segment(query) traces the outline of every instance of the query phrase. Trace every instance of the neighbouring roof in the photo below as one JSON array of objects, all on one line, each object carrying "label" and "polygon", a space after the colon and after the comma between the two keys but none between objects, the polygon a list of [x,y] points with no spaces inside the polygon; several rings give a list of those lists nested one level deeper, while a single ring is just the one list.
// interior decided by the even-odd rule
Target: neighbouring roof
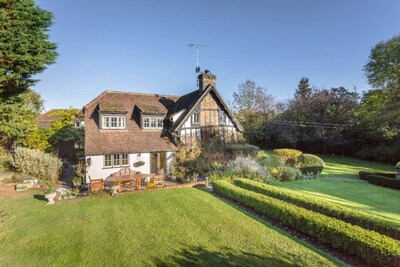
[{"label": "neighbouring roof", "polygon": [[[51,127],[52,123],[53,122],[59,120],[61,117],[60,112],[63,111],[68,111],[68,109],[52,109],[42,114],[38,115],[35,119],[36,124],[38,127],[39,128],[43,129]],[[74,118],[73,121],[75,124],[75,121],[79,120],[78,118]]]},{"label": "neighbouring roof", "polygon": [[[175,150],[175,146],[171,140],[160,130],[142,130],[140,127],[140,112],[144,110],[147,111],[155,111],[166,114],[174,108],[175,102],[180,98],[177,96],[173,96],[153,94],[131,93],[125,92],[105,91],[89,103],[84,107],[85,121],[85,155],[96,155],[116,153],[152,152],[161,151],[171,151]],[[118,106],[118,112],[127,112],[127,118],[126,123],[127,129],[121,130],[101,130],[98,124],[99,111],[104,111],[105,107],[110,107]]]}]

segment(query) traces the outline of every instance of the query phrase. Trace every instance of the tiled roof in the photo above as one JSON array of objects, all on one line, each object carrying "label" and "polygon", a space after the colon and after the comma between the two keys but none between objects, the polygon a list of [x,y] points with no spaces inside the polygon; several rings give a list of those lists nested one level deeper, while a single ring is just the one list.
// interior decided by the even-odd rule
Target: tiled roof
[{"label": "tiled roof", "polygon": [[[176,147],[168,137],[164,137],[162,130],[142,130],[140,127],[140,113],[137,107],[151,107],[162,113],[166,114],[175,108],[175,102],[180,98],[177,96],[170,96],[164,95],[106,91],[92,101],[84,107],[85,119],[85,155],[98,155],[112,153],[125,153],[144,152],[167,151],[173,151]],[[101,108],[114,105],[118,107],[118,111],[122,113],[126,113],[126,130],[101,130],[98,125],[99,121],[99,110]]]},{"label": "tiled roof", "polygon": [[52,122],[57,120],[61,118],[61,117],[57,111],[61,111],[66,109],[52,109],[50,110],[37,116],[35,120],[36,123],[39,128],[48,128],[51,126]]}]

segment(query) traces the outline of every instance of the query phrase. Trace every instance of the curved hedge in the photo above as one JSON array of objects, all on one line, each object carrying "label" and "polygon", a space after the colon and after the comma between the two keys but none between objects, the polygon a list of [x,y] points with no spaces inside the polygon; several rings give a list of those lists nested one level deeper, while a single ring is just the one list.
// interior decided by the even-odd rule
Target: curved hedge
[{"label": "curved hedge", "polygon": [[329,244],[335,248],[342,250],[345,253],[356,256],[373,265],[382,266],[400,266],[400,242],[373,231],[367,230],[328,216],[308,210],[286,202],[270,197],[247,190],[243,189],[225,181],[217,181],[213,183],[214,192],[237,201],[242,204],[248,206],[272,219],[278,220],[285,225],[290,226],[303,233],[314,238],[322,243]]},{"label": "curved hedge", "polygon": [[394,179],[379,175],[368,175],[365,180],[366,180],[370,183],[381,186],[396,189],[400,189],[400,180],[396,179]]},{"label": "curved hedge", "polygon": [[302,154],[299,159],[299,163],[301,172],[306,175],[311,173],[314,175],[318,175],[322,172],[324,167],[325,167],[325,163],[322,159],[315,155],[309,154]]},{"label": "curved hedge", "polygon": [[367,229],[373,230],[396,239],[400,239],[400,224],[385,220],[370,213],[360,211],[345,207],[339,206],[323,200],[311,197],[304,193],[292,192],[273,186],[262,183],[255,182],[244,179],[234,179],[234,184],[242,188],[266,195],[272,197],[285,201],[322,214],[342,220],[346,222],[360,226]]},{"label": "curved hedge", "polygon": [[385,176],[383,177],[389,178],[396,179],[396,173],[394,172],[375,172],[359,171],[359,178],[363,180],[367,180],[367,176],[372,175]]}]

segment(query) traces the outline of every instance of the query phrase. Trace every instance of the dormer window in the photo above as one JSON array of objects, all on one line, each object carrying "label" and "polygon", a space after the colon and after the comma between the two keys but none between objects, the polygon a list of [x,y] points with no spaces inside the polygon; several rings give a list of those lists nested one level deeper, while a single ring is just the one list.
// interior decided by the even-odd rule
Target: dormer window
[{"label": "dormer window", "polygon": [[157,129],[163,129],[163,123],[164,117],[156,116],[143,116],[142,123],[142,128],[145,129],[152,129],[150,130]]},{"label": "dormer window", "polygon": [[125,115],[101,115],[102,127],[102,129],[125,129],[126,127]]}]

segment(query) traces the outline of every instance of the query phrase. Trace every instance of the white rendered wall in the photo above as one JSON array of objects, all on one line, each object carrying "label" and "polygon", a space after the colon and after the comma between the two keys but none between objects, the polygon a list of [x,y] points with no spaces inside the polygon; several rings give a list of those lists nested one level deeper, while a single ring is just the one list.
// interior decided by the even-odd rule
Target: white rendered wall
[{"label": "white rendered wall", "polygon": [[[100,179],[98,178],[106,179],[110,175],[120,170],[123,167],[110,167],[104,168],[104,155],[97,155],[95,156],[89,156],[85,159],[91,158],[91,165],[88,170],[87,177],[87,181],[89,184],[89,175],[93,179]],[[129,154],[129,167],[134,170],[139,171],[143,173],[150,173],[150,153],[141,153],[140,156],[141,161],[144,161],[144,165],[136,167],[134,165],[138,160],[138,155],[140,155],[136,153],[134,154]]]}]

